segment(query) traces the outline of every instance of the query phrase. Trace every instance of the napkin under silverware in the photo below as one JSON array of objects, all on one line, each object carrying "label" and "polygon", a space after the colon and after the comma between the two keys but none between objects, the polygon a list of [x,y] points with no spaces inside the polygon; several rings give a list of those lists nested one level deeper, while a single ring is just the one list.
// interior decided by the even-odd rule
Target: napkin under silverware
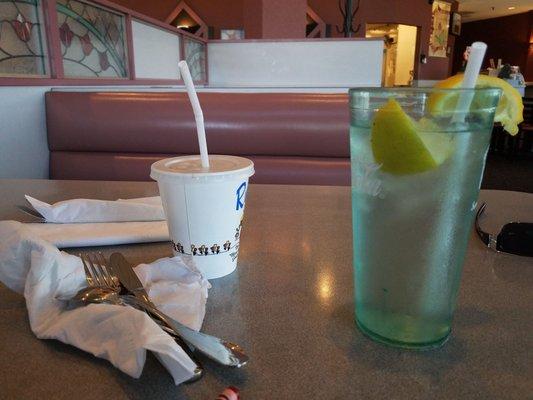
[{"label": "napkin under silverware", "polygon": [[25,196],[27,200],[45,219],[47,223],[31,223],[25,224],[33,233],[60,248],[127,244],[156,242],[169,240],[168,228],[164,216],[160,196],[142,198],[126,199],[119,199],[115,201],[87,199],[75,199],[49,204],[29,196]]},{"label": "napkin under silverware", "polygon": [[[73,296],[78,290],[86,285],[81,260],[77,257],[60,251],[50,243],[36,236],[23,224],[13,221],[1,221],[0,229],[0,280],[11,289],[25,296],[31,329],[39,339],[56,339],[108,360],[115,366],[132,377],[140,377],[145,362],[147,349],[152,351],[173,377],[176,385],[192,378],[195,365],[177,343],[146,314],[130,307],[102,304],[92,304],[85,307],[70,309],[65,302],[56,298]],[[192,261],[186,257],[174,257],[159,260],[151,264],[138,266],[135,270],[155,304],[169,315],[192,328],[198,330],[203,320],[209,284],[195,268]]]}]

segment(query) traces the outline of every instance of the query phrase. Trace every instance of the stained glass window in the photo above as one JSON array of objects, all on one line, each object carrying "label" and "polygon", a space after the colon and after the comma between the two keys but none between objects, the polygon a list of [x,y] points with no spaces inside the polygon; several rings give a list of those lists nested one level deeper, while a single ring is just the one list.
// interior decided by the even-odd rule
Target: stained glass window
[{"label": "stained glass window", "polygon": [[47,73],[46,68],[47,63],[42,21],[43,21],[40,1],[36,0],[24,0],[14,1],[0,0],[0,75],[6,76],[31,75],[44,75]]},{"label": "stained glass window", "polygon": [[57,0],[57,12],[64,71],[65,76],[72,77],[106,77],[119,78],[128,76],[125,37],[125,20],[124,16],[95,5],[75,0]]},{"label": "stained glass window", "polygon": [[202,81],[206,80],[206,47],[204,43],[193,40],[183,35],[184,45],[185,59],[189,67],[192,77],[194,81]]}]

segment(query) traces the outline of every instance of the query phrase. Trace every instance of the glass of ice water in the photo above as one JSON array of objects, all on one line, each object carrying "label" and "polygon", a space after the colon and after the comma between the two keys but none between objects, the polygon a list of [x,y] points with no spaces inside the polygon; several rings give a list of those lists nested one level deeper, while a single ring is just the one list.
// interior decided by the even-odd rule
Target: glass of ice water
[{"label": "glass of ice water", "polygon": [[[356,321],[361,331],[374,340],[398,347],[423,349],[441,346],[448,339],[467,246],[477,205],[477,200],[496,109],[501,93],[499,89],[379,89],[358,88],[350,90],[350,130]],[[471,104],[468,110],[456,110],[460,96],[467,96]]]}]

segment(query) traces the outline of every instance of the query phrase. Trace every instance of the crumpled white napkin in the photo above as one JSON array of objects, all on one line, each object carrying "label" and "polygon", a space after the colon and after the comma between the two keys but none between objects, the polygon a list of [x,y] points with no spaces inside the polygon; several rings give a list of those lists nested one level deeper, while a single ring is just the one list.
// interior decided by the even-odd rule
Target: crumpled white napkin
[{"label": "crumpled white napkin", "polygon": [[169,235],[160,196],[111,201],[88,199],[75,199],[49,204],[26,195],[28,202],[41,214],[45,217],[47,223],[28,223],[28,227],[33,233],[60,248],[73,247],[97,246],[169,241]]},{"label": "crumpled white napkin", "polygon": [[50,204],[44,202],[27,195],[25,197],[30,204],[45,218],[47,222],[56,223],[80,223],[103,222],[146,221],[152,221],[165,220],[165,217],[160,197],[159,196],[129,199],[119,199],[115,201],[88,199],[73,199]]},{"label": "crumpled white napkin", "polygon": [[[176,385],[192,378],[195,365],[175,341],[144,313],[129,307],[101,304],[94,304],[74,309],[68,309],[64,301],[57,300],[56,296],[71,296],[86,285],[83,267],[79,258],[60,251],[49,243],[33,235],[24,224],[13,221],[1,221],[0,229],[0,280],[11,289],[25,296],[31,329],[39,339],[56,339],[108,360],[116,367],[133,377],[140,377],[148,350],[152,351],[173,377]],[[174,257],[159,260],[151,264],[141,264],[135,270],[155,304],[174,318],[196,330],[200,329],[205,313],[205,306],[209,284],[186,257]]]}]

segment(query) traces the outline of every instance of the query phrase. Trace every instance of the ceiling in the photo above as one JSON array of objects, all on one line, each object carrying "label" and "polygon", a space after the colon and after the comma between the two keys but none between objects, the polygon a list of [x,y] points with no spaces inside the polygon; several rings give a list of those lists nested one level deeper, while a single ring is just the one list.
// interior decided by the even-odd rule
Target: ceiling
[{"label": "ceiling", "polygon": [[[521,13],[533,10],[533,0],[458,0],[459,4],[459,12],[462,16],[462,21],[465,22],[480,20],[492,18]],[[510,10],[509,7],[516,7]]]}]

